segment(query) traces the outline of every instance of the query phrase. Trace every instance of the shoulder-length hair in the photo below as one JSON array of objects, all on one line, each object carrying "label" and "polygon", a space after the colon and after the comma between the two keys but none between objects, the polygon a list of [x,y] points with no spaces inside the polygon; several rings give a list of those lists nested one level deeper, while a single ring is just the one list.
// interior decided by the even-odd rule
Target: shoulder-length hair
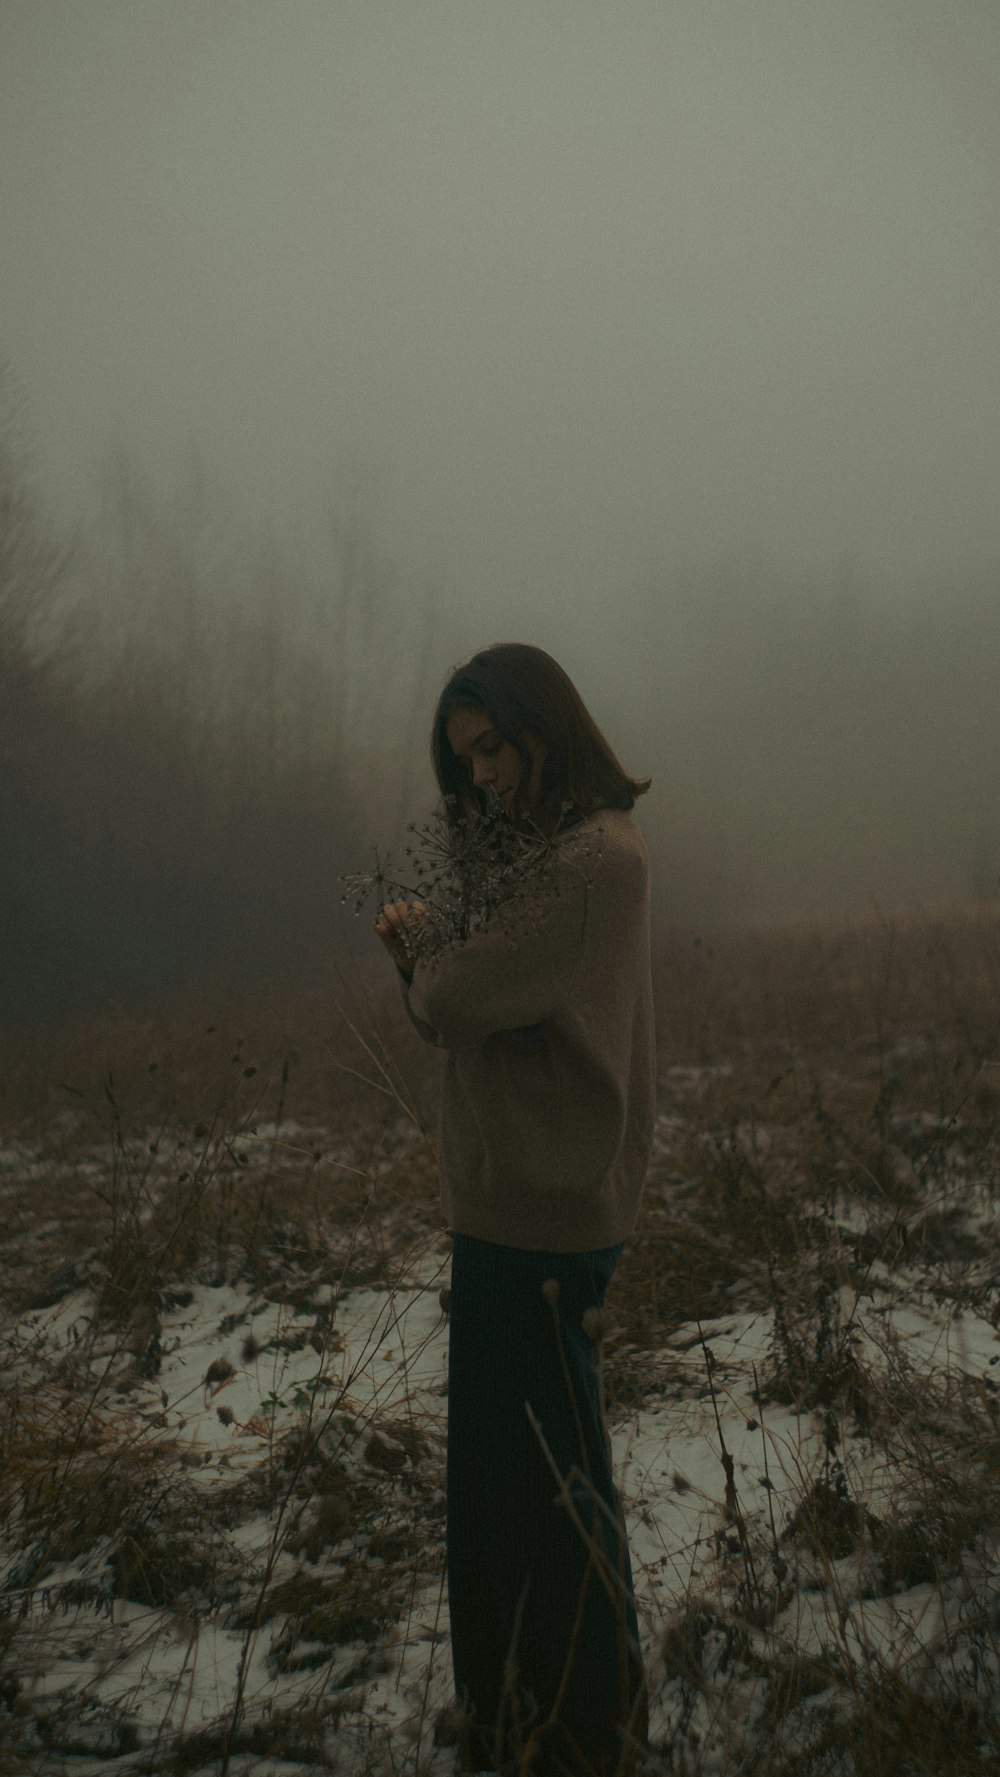
[{"label": "shoulder-length hair", "polygon": [[521,760],[523,784],[532,766],[525,737],[541,742],[545,750],[540,787],[541,809],[571,822],[603,807],[631,809],[637,797],[649,788],[650,779],[634,779],[626,773],[565,671],[544,651],[528,644],[502,643],[483,650],[452,672],[439,699],[432,727],[432,759],[437,780],[451,818],[458,819],[475,808],[485,808],[486,799],[452,751],[447,734],[448,717],[458,706],[483,710],[499,733],[516,748]]}]

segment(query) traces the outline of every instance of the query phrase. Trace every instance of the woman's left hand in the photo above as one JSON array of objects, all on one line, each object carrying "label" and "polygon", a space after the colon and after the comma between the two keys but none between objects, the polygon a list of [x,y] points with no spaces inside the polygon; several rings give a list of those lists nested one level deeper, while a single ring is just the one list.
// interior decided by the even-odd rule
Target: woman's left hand
[{"label": "woman's left hand", "polygon": [[384,905],[381,914],[375,924],[375,931],[397,965],[408,979],[412,976],[413,960],[412,928],[420,923],[426,912],[426,904],[420,901],[409,902],[401,900]]}]

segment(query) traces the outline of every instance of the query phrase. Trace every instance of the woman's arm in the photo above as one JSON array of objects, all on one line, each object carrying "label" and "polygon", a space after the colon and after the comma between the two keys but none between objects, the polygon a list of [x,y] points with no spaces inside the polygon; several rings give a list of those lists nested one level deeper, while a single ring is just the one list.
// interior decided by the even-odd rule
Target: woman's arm
[{"label": "woman's arm", "polygon": [[426,911],[425,903],[417,901],[412,903],[403,900],[384,905],[381,914],[374,925],[376,933],[392,957],[407,984],[412,980],[414,962],[410,938],[410,929],[419,923]]},{"label": "woman's arm", "polygon": [[414,966],[408,930],[425,912],[425,903],[400,901],[385,904],[375,926],[376,933],[387,949],[399,972],[406,1012],[421,1037],[428,1043],[438,1044],[437,1032],[415,1014],[410,1002],[410,990]]},{"label": "woman's arm", "polygon": [[517,920],[447,945],[429,959],[415,963],[407,1006],[416,1024],[432,1028],[439,1046],[454,1048],[478,1045],[495,1032],[531,1026],[554,1014],[567,1000],[583,957],[589,883],[577,869],[563,868],[553,885],[521,906]]}]

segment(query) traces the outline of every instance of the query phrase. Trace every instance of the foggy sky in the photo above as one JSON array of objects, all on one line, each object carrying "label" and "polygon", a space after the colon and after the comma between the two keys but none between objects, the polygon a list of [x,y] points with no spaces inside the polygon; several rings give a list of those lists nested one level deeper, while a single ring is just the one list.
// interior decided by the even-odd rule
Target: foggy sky
[{"label": "foggy sky", "polygon": [[243,508],[297,523],[314,516],[343,462],[364,463],[404,547],[440,569],[490,632],[544,600],[552,635],[574,614],[597,641],[602,593],[616,598],[663,565],[751,555],[794,566],[846,559],[890,577],[997,558],[1000,365],[997,343],[1000,12],[992,0],[655,0],[615,6],[582,0],[346,4],[323,0],[4,0],[0,12],[0,347],[25,386],[47,481],[73,501],[109,444],[122,441],[157,478],[182,477],[195,440]]},{"label": "foggy sky", "polygon": [[[380,542],[435,587],[445,635],[427,650],[433,680],[472,646],[515,637],[548,647],[569,667],[634,769],[657,769],[658,702],[691,670],[694,702],[710,694],[712,659],[684,598],[717,575],[731,589],[711,620],[726,629],[741,586],[836,584],[899,607],[943,583],[986,582],[1000,560],[1000,356],[996,340],[1000,268],[1000,7],[988,0],[273,0],[0,0],[0,350],[27,395],[41,482],[61,513],[84,510],[101,463],[118,447],[157,488],[183,486],[197,457],[227,496],[232,525],[308,537],[348,474],[364,487]],[[740,740],[731,723],[713,760],[702,721],[689,796],[733,793]],[[810,716],[800,695],[788,704],[787,722]],[[937,844],[916,802],[910,824]],[[733,716],[732,640],[725,714]]]}]

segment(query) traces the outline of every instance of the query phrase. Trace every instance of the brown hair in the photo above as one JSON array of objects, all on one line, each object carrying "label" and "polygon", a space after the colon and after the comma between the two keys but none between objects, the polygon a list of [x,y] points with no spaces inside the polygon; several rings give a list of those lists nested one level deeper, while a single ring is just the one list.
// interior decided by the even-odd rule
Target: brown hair
[{"label": "brown hair", "polygon": [[470,707],[485,712],[500,734],[516,748],[522,762],[522,783],[530,769],[530,756],[524,742],[526,734],[542,742],[546,750],[541,779],[541,805],[548,813],[557,813],[567,805],[570,821],[605,806],[631,810],[636,798],[648,789],[650,780],[629,777],[591,716],[569,677],[549,654],[528,644],[499,643],[474,655],[466,665],[454,669],[439,699],[432,727],[432,759],[438,784],[455,819],[471,807],[485,805],[485,799],[454,755],[447,737],[447,720],[456,707]]}]

